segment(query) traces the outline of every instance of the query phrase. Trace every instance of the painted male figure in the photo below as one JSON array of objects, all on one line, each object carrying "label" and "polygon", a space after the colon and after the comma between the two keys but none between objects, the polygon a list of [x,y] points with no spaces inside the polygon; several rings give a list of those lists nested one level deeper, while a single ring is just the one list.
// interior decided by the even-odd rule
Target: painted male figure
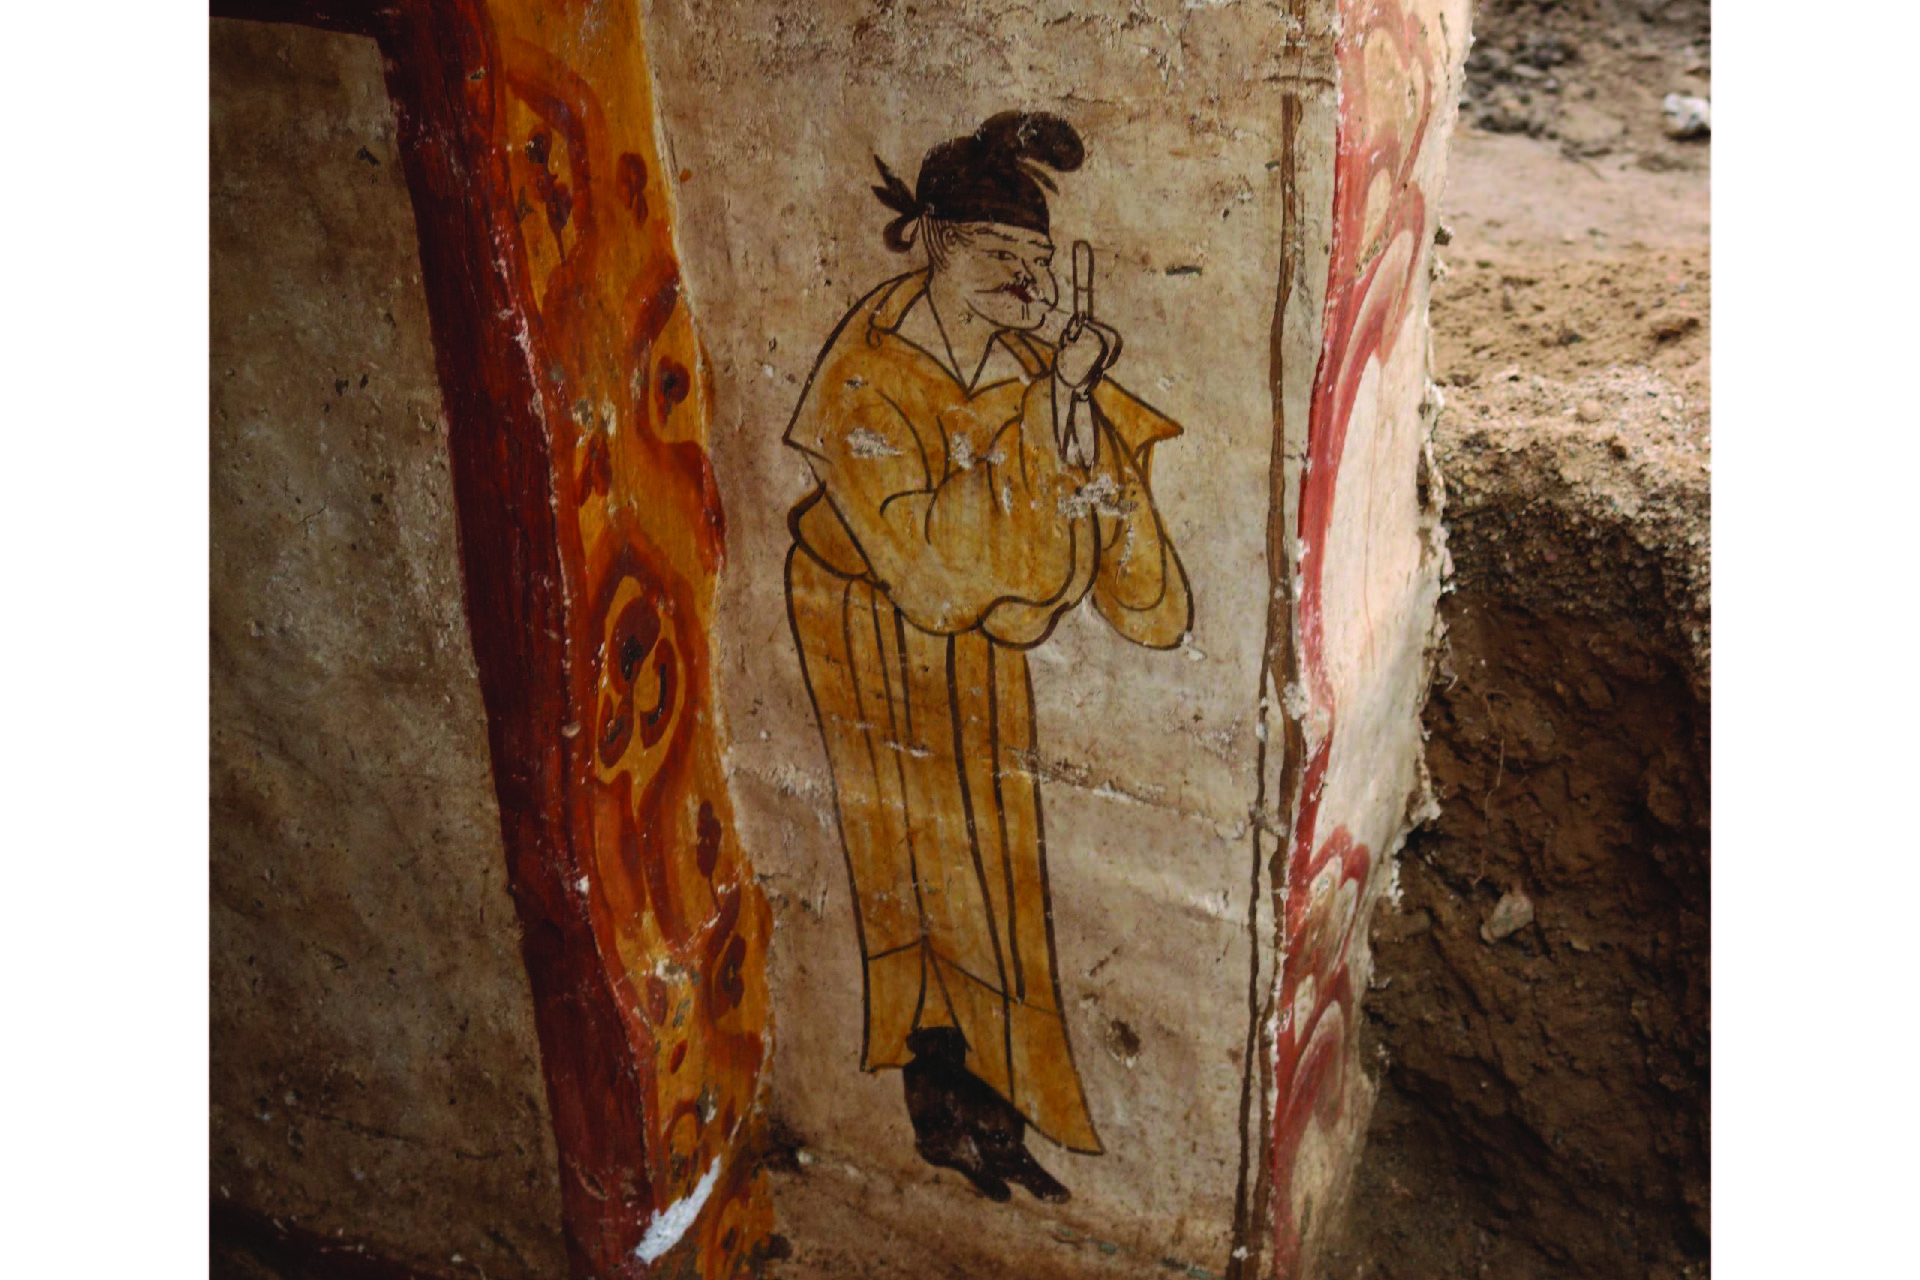
[{"label": "painted male figure", "polygon": [[902,1066],[919,1153],[1002,1201],[1013,1183],[1046,1200],[1068,1195],[1024,1147],[1026,1124],[1073,1151],[1100,1152],[1061,1010],[1035,758],[1034,703],[1026,655],[1085,596],[1122,636],[1152,649],[1176,646],[1192,621],[1187,579],[1149,492],[1151,447],[1182,430],[1108,379],[1120,336],[1080,310],[1053,344],[1037,334],[1059,302],[1041,166],[1068,172],[1082,163],[1082,140],[1068,123],[1051,115],[1005,113],[927,154],[912,192],[882,164],[879,197],[898,215],[885,231],[890,248],[924,251],[926,267],[883,284],[855,305],[827,342],[784,438],[805,455],[820,485],[792,510],[787,586],[791,621],[830,760],[865,967],[865,1069]]}]

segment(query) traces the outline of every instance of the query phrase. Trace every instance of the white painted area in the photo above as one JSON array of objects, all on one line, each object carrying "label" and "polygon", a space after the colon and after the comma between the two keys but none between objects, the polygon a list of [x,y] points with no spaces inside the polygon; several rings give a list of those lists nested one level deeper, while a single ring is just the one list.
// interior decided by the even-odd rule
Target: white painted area
[{"label": "white painted area", "polygon": [[678,1243],[694,1222],[716,1185],[721,1169],[721,1157],[716,1157],[701,1180],[689,1195],[655,1215],[635,1252],[642,1261],[651,1264]]}]

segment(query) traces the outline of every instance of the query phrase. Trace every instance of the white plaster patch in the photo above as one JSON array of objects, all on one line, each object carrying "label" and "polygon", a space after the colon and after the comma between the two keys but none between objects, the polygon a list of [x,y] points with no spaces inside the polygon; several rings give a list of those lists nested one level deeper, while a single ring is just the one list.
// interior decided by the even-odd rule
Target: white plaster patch
[{"label": "white plaster patch", "polygon": [[651,1264],[679,1242],[694,1222],[716,1185],[721,1168],[721,1159],[716,1157],[705,1174],[690,1194],[655,1215],[635,1252],[642,1261]]},{"label": "white plaster patch", "polygon": [[1109,518],[1120,518],[1130,514],[1135,509],[1136,503],[1121,497],[1120,487],[1110,475],[1100,475],[1070,494],[1061,497],[1057,504],[1060,514],[1067,519],[1077,519],[1092,511]]},{"label": "white plaster patch", "polygon": [[857,458],[868,459],[900,456],[902,451],[892,446],[877,432],[865,427],[858,427],[848,433],[847,440],[850,452]]}]

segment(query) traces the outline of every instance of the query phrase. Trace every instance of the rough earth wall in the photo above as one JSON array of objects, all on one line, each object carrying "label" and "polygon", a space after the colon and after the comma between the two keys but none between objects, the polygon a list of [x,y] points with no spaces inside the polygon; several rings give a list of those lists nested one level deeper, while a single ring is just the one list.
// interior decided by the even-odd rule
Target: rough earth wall
[{"label": "rough earth wall", "polygon": [[1447,629],[1426,718],[1439,819],[1410,838],[1400,869],[1400,910],[1379,913],[1369,1026],[1386,1072],[1361,1174],[1357,1217],[1336,1262],[1364,1280],[1464,1274],[1549,1280],[1594,1276],[1702,1277],[1708,1274],[1710,1081],[1709,810],[1710,138],[1663,132],[1663,95],[1708,95],[1711,70],[1706,5],[1490,0],[1477,10],[1466,105],[1454,145],[1444,214],[1453,234],[1433,291],[1437,374],[1447,387],[1435,454],[1446,483],[1453,580],[1440,612]]},{"label": "rough earth wall", "polygon": [[1426,718],[1441,817],[1411,840],[1401,878],[1404,914],[1380,921],[1382,963],[1393,983],[1369,999],[1395,1084],[1420,1111],[1399,1125],[1433,1156],[1427,1177],[1457,1177],[1508,1247],[1537,1251],[1536,1275],[1702,1275],[1709,1241],[1710,987],[1709,962],[1710,732],[1706,558],[1707,479],[1693,430],[1671,412],[1678,400],[1654,375],[1621,373],[1584,380],[1580,392],[1609,406],[1607,419],[1590,424],[1530,416],[1531,397],[1515,386],[1500,420],[1448,422],[1442,440],[1449,475],[1457,588],[1445,610],[1448,634]]},{"label": "rough earth wall", "polygon": [[264,24],[212,24],[211,639],[211,1196],[216,1206],[245,1206],[434,1270],[458,1254],[500,1277],[549,1277],[563,1273],[555,1146],[489,769],[485,722],[462,603],[443,417],[419,275],[414,223],[376,49],[371,40]]}]

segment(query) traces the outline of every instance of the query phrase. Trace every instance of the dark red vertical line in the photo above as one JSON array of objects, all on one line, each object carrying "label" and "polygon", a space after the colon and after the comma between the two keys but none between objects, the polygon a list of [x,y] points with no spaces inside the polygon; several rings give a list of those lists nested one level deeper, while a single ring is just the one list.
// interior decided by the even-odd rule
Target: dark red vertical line
[{"label": "dark red vertical line", "polygon": [[503,150],[493,144],[503,73],[491,23],[474,0],[399,6],[379,34],[419,236],[421,263],[445,408],[467,612],[484,703],[510,883],[518,913],[559,1156],[569,1266],[575,1277],[634,1276],[645,1271],[632,1254],[656,1205],[647,1156],[645,1065],[638,1061],[601,960],[585,898],[570,887],[589,872],[590,851],[570,819],[568,770],[562,726],[593,720],[569,689],[568,639],[585,620],[571,617],[563,585],[568,579],[555,512],[561,488],[535,374],[543,353],[522,349],[531,294],[515,244]]}]

